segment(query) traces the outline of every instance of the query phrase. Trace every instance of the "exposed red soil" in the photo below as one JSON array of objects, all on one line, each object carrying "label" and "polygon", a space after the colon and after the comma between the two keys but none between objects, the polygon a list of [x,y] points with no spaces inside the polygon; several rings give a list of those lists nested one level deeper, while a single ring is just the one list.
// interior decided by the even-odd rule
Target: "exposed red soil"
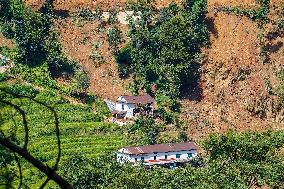
[{"label": "exposed red soil", "polygon": [[[128,82],[119,78],[117,72],[117,68],[115,62],[108,45],[106,41],[106,36],[102,32],[98,32],[98,23],[78,23],[77,22],[69,18],[56,24],[61,34],[61,41],[67,54],[78,62],[88,71],[90,76],[91,82],[90,90],[96,94],[103,98],[107,98],[114,99],[116,94],[130,94],[125,89]],[[97,67],[94,60],[89,57],[92,53],[92,43],[96,41],[103,44],[99,48],[98,52],[102,54],[105,62],[101,66]]]},{"label": "exposed red soil", "polygon": [[1,47],[4,47],[13,48],[14,44],[13,41],[5,38],[4,37],[0,32],[0,43]]}]

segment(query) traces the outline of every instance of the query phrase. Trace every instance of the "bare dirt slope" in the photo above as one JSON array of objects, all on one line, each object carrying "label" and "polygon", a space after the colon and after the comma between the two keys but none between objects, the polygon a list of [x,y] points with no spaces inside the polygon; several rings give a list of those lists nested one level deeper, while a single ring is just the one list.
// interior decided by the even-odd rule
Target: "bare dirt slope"
[{"label": "bare dirt slope", "polygon": [[[257,36],[258,32],[257,24],[245,17],[240,17],[216,12],[215,8],[220,5],[225,6],[229,6],[256,7],[255,0],[209,0],[208,5],[209,5],[208,22],[211,31],[210,38],[211,45],[208,49],[204,49],[203,55],[207,58],[202,62],[200,88],[201,98],[198,100],[185,99],[181,100],[182,106],[182,112],[181,116],[187,123],[189,127],[189,133],[194,139],[198,139],[202,136],[206,135],[211,132],[221,132],[230,128],[240,130],[258,130],[271,127],[279,129],[284,127],[280,121],[282,116],[276,111],[278,100],[275,95],[269,95],[267,88],[269,83],[274,91],[279,83],[274,73],[284,64],[284,39],[280,36],[275,36],[271,38],[268,46],[270,60],[270,64],[263,64],[258,61],[259,47]],[[126,88],[128,81],[124,81],[118,78],[115,64],[108,47],[105,35],[96,32],[97,23],[85,23],[80,25],[70,18],[66,18],[57,23],[58,28],[61,34],[61,40],[68,55],[75,59],[87,69],[91,77],[91,91],[102,97],[112,99],[117,96],[124,93],[129,93]],[[126,0],[71,0],[67,1],[61,0],[57,0],[55,9],[73,11],[79,8],[93,8],[99,4],[106,10],[111,8],[124,7]],[[95,40],[104,42],[100,49],[106,62],[100,67],[96,68],[89,56],[92,51],[92,42]],[[156,5],[160,7],[165,5],[171,1],[167,0],[160,0]],[[38,6],[36,1],[28,1],[26,2],[34,7]],[[276,6],[282,1],[280,0],[272,0],[272,4]]]}]

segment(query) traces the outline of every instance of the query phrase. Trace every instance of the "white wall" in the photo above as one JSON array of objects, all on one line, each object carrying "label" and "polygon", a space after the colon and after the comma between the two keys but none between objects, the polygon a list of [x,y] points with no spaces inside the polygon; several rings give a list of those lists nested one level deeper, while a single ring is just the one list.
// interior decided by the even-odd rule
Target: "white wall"
[{"label": "white wall", "polygon": [[[127,111],[126,116],[128,118],[134,117],[133,116],[133,110],[135,109],[135,105],[133,104],[127,104],[124,98],[120,97],[119,96],[118,101],[119,101],[121,102],[117,102],[116,105],[115,109],[119,111]],[[124,108],[123,110],[123,106],[124,104]]]},{"label": "white wall", "polygon": [[[188,153],[190,153],[192,154],[192,158],[197,156],[197,150],[192,150],[188,151],[172,152],[163,153],[159,153],[155,154],[154,153],[150,154],[136,155],[131,155],[122,153],[118,153],[117,156],[117,161],[121,163],[128,161],[133,163],[137,162],[135,160],[136,157],[137,159],[137,161],[141,161],[141,157],[144,157],[144,161],[149,160],[154,160],[154,156],[156,156],[156,160],[163,159],[165,159],[165,155],[167,155],[167,159],[169,160],[172,158],[176,159],[178,161],[188,160]],[[180,158],[176,158],[176,154],[181,154]]]},{"label": "white wall", "polygon": [[133,112],[135,108],[134,104],[127,104],[127,108],[128,108],[126,116],[128,118],[134,117],[133,114]]}]

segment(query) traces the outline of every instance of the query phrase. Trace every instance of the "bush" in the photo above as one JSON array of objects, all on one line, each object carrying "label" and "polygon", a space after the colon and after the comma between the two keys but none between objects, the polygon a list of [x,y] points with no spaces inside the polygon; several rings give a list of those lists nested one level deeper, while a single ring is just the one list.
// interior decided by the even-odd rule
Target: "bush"
[{"label": "bush", "polygon": [[172,112],[167,111],[163,108],[159,108],[157,111],[158,117],[160,117],[166,124],[170,124],[174,123],[174,116]]},{"label": "bush", "polygon": [[72,78],[71,85],[68,90],[69,90],[70,94],[75,94],[86,93],[87,88],[88,89],[90,82],[89,77],[85,71],[80,68],[76,69],[74,77]]},{"label": "bush", "polygon": [[6,73],[0,73],[0,82],[6,81],[8,78],[8,74]]},{"label": "bush", "polygon": [[108,107],[107,108],[107,104],[104,101],[100,99],[96,99],[95,102],[95,108],[96,112],[100,117],[104,117],[105,118],[110,116],[111,114],[111,113]]},{"label": "bush", "polygon": [[156,144],[158,140],[160,133],[162,129],[162,126],[156,124],[154,119],[149,117],[144,117],[140,116],[135,120],[134,124],[129,127],[128,132],[133,141],[130,141],[130,143],[139,144]]},{"label": "bush", "polygon": [[130,53],[130,47],[128,46],[124,46],[126,47],[121,48],[117,54],[115,56],[116,61],[118,68],[119,77],[125,79],[129,77],[131,73],[131,65],[132,63]]},{"label": "bush", "polygon": [[116,55],[118,52],[118,47],[119,45],[122,41],[122,33],[116,26],[114,27],[110,29],[109,29],[107,34],[109,46],[110,46],[113,53],[114,54]]}]

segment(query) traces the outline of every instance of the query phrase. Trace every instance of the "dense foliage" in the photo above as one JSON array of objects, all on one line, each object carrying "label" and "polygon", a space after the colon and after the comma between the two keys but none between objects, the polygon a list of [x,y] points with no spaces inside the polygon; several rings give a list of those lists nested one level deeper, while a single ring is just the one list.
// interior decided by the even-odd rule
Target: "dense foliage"
[{"label": "dense foliage", "polygon": [[45,45],[49,38],[49,32],[51,28],[51,21],[48,15],[43,14],[35,13],[30,9],[25,6],[22,1],[18,0],[14,0],[10,1],[2,1],[1,11],[4,15],[0,17],[1,30],[4,35],[9,38],[15,39],[19,53],[19,61],[29,65],[35,66],[41,63],[47,59],[48,50]]},{"label": "dense foliage", "polygon": [[138,144],[142,145],[149,144],[156,144],[158,139],[159,135],[163,128],[159,125],[156,124],[154,119],[150,117],[138,117],[135,121],[133,125],[128,129],[128,131],[130,138],[132,138],[134,144]]},{"label": "dense foliage", "polygon": [[[186,167],[173,170],[157,167],[148,169],[142,166],[135,167],[128,165],[121,165],[115,162],[114,157],[100,158],[90,161],[75,157],[71,158],[62,168],[65,175],[76,188],[157,188],[186,188],[245,188],[267,186],[274,188],[281,188],[284,183],[283,163],[284,157],[279,150],[284,144],[284,132],[278,132],[268,131],[260,133],[258,132],[236,133],[232,131],[222,135],[212,135],[204,141],[203,146],[208,155],[203,158],[200,158],[193,161]],[[71,169],[73,165],[77,169]],[[263,139],[260,142],[259,138]]]},{"label": "dense foliage", "polygon": [[[198,0],[196,1],[185,1],[182,6],[172,3],[168,7],[158,10],[154,7],[154,1],[140,1],[129,6],[134,12],[134,18],[130,19],[129,32],[130,41],[125,48],[121,49],[120,54],[117,59],[120,64],[129,64],[127,69],[132,72],[136,82],[134,91],[141,89],[149,93],[154,92],[150,90],[153,84],[157,85],[158,92],[175,99],[179,97],[182,85],[187,83],[194,76],[190,69],[191,65],[198,62],[198,56],[200,52],[200,48],[206,44],[208,40],[207,28],[205,22],[205,16],[207,5],[206,0]],[[119,70],[123,71],[123,66],[119,65]],[[126,73],[121,73],[122,76],[126,76]],[[130,56],[131,61],[128,60]]]}]

